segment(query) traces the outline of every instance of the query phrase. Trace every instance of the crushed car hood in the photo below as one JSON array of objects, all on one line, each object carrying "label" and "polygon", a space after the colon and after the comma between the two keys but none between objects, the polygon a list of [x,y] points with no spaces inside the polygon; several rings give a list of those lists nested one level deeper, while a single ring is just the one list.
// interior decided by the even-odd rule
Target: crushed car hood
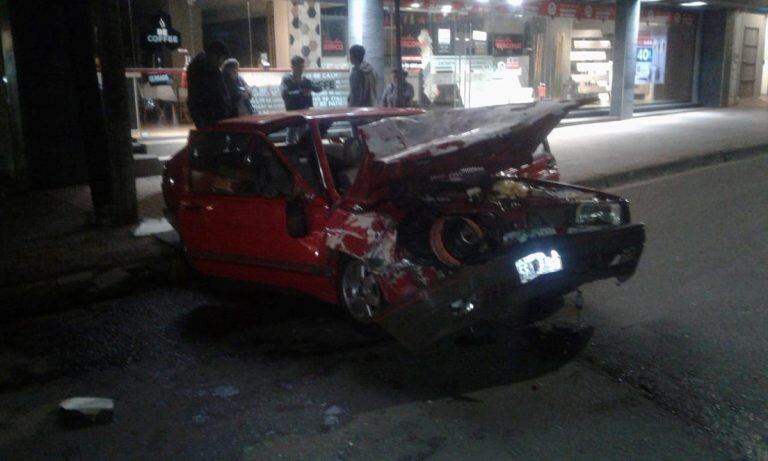
[{"label": "crushed car hood", "polygon": [[569,111],[592,101],[592,98],[574,101],[505,105],[466,109],[453,109],[412,116],[388,118],[359,128],[368,153],[353,184],[347,192],[347,198],[358,202],[371,202],[389,197],[404,183],[411,181],[423,181],[468,169],[482,168],[490,174],[524,165],[532,161],[532,154],[549,133]]}]

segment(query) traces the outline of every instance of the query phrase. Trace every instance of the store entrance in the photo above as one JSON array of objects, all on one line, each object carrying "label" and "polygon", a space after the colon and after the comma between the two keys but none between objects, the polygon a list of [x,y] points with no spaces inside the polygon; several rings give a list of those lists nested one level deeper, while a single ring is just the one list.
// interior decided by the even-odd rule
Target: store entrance
[{"label": "store entrance", "polygon": [[759,29],[755,27],[745,27],[743,35],[742,56],[739,91],[739,97],[743,99],[753,98],[755,95],[755,87],[757,75],[757,62],[759,38]]}]

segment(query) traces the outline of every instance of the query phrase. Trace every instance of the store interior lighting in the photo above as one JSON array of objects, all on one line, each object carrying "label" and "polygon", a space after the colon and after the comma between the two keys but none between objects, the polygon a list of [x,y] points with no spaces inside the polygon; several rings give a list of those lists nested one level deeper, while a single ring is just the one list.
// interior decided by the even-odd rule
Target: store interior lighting
[{"label": "store interior lighting", "polygon": [[521,6],[523,2],[523,0],[507,0],[507,3],[512,6]]},{"label": "store interior lighting", "polygon": [[421,4],[417,2],[414,2],[410,4],[411,9],[412,8],[420,8],[421,6]]},{"label": "store interior lighting", "polygon": [[445,5],[441,6],[441,11],[444,15],[445,14],[451,13],[452,9],[452,5]]},{"label": "store interior lighting", "polygon": [[687,7],[699,7],[707,5],[707,2],[703,1],[693,1],[689,2],[681,3],[680,6]]}]

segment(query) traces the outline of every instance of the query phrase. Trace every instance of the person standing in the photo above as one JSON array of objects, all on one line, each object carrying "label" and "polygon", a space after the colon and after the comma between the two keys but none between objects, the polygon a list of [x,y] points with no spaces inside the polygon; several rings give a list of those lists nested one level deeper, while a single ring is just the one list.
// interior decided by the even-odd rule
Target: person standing
[{"label": "person standing", "polygon": [[374,106],[377,100],[376,93],[376,76],[373,68],[368,62],[364,61],[365,49],[362,45],[353,45],[349,50],[349,56],[352,67],[349,78],[350,86],[350,91],[348,99],[348,107],[370,107]]},{"label": "person standing", "polygon": [[222,119],[238,115],[232,105],[230,96],[220,69],[223,62],[229,56],[229,52],[225,44],[219,41],[213,41],[206,44],[203,51],[196,56],[189,65],[187,70],[188,92],[188,107],[192,118],[197,128],[203,128],[209,126]]},{"label": "person standing", "polygon": [[[412,103],[414,96],[414,89],[412,85],[406,81],[407,71],[400,69],[393,69],[393,80],[384,90],[381,101],[382,107],[409,107]],[[397,105],[398,87],[402,87],[402,105]]]},{"label": "person standing", "polygon": [[285,106],[285,110],[300,110],[313,107],[313,101],[312,92],[318,92],[322,91],[322,87],[303,76],[305,61],[303,57],[296,55],[291,60],[291,66],[292,72],[284,75],[281,82],[281,93]]},{"label": "person standing", "polygon": [[247,84],[239,74],[239,62],[235,58],[230,58],[223,62],[221,70],[233,106],[236,111],[238,116],[251,115],[255,113],[251,102],[252,94]]}]

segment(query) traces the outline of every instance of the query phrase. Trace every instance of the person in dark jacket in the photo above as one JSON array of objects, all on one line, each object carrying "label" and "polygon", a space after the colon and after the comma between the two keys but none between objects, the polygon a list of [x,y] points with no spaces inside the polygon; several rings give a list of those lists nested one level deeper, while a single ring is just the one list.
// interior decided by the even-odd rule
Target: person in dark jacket
[{"label": "person in dark jacket", "polygon": [[349,50],[350,61],[353,66],[349,76],[350,88],[350,93],[348,99],[348,103],[349,107],[371,107],[375,106],[377,100],[376,93],[376,75],[374,69],[369,63],[364,61],[365,51],[364,47],[360,45],[353,45]]},{"label": "person in dark jacket", "polygon": [[218,41],[212,41],[205,46],[203,51],[194,58],[187,68],[188,92],[188,105],[191,116],[197,128],[202,128],[213,124],[219,120],[232,117],[237,115],[233,106],[220,69],[221,64],[230,55],[226,45]]},{"label": "person in dark jacket", "polygon": [[281,92],[286,110],[299,110],[313,107],[313,103],[312,92],[318,92],[322,91],[322,87],[303,76],[305,61],[301,56],[294,56],[291,60],[291,64],[292,72],[283,76],[281,84]]},{"label": "person in dark jacket", "polygon": [[[392,71],[393,77],[393,81],[385,88],[381,100],[382,107],[408,107],[412,105],[414,94],[414,89],[412,85],[406,81],[407,71],[400,69],[395,69]],[[402,87],[402,100],[400,105],[397,104],[397,99],[398,87]]]},{"label": "person in dark jacket", "polygon": [[251,115],[255,113],[251,102],[252,94],[247,84],[239,74],[239,62],[233,58],[229,58],[222,64],[221,71],[233,106],[238,116]]}]

